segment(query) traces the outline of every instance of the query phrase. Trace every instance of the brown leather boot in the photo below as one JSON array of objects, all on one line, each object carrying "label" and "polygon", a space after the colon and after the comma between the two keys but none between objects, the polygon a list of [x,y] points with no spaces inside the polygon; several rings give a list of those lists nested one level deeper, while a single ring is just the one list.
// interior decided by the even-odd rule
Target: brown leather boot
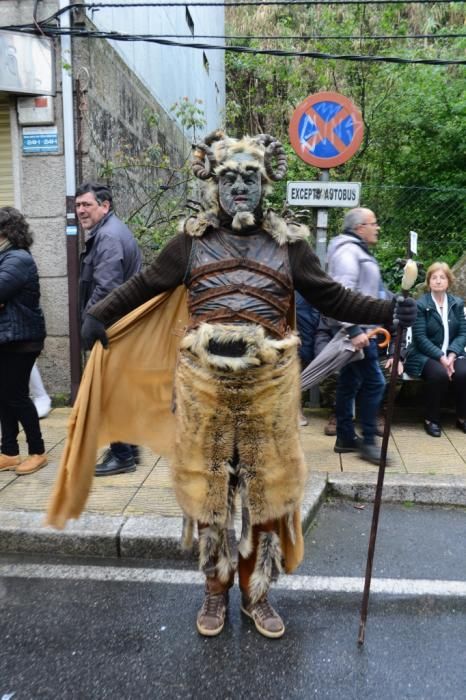
[{"label": "brown leather boot", "polygon": [[30,455],[16,467],[16,474],[20,475],[24,475],[33,473],[45,466],[48,462],[47,453],[41,454],[34,454]]},{"label": "brown leather boot", "polygon": [[256,603],[248,603],[243,596],[240,610],[253,620],[256,628],[259,633],[268,638],[278,638],[284,635],[285,630],[285,626],[282,619],[269,602],[265,595],[264,598]]},{"label": "brown leather boot", "polygon": [[13,456],[2,454],[0,454],[0,470],[13,470],[20,464],[21,460],[19,455]]},{"label": "brown leather boot", "polygon": [[197,629],[199,633],[205,636],[216,636],[223,630],[228,602],[228,591],[224,591],[219,593],[211,593],[206,588],[204,601],[202,606],[197,615]]}]

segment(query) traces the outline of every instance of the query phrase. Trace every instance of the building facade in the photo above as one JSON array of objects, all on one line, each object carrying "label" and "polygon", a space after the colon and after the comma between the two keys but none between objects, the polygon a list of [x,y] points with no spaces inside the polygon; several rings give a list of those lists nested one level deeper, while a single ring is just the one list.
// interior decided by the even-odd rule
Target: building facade
[{"label": "building facade", "polygon": [[[68,396],[76,394],[81,364],[77,315],[77,262],[80,246],[80,235],[73,217],[72,193],[78,181],[108,177],[106,167],[122,149],[135,156],[151,145],[157,145],[175,166],[183,162],[189,152],[192,135],[177,119],[170,107],[181,100],[198,101],[204,113],[206,133],[222,124],[225,96],[223,52],[136,42],[113,42],[84,35],[95,30],[124,32],[130,34],[173,34],[189,37],[179,40],[190,44],[189,34],[224,34],[223,8],[190,8],[180,3],[180,7],[112,8],[60,15],[61,26],[79,27],[83,38],[40,38],[38,34],[18,37],[19,31],[0,29],[0,206],[12,205],[24,212],[35,234],[33,253],[39,267],[43,308],[47,325],[46,345],[39,362],[45,385],[51,394]],[[0,5],[0,28],[33,24],[34,0],[4,0]],[[125,219],[133,204],[130,188],[117,183],[115,196],[116,212]],[[31,62],[31,51],[39,51],[46,67],[49,47],[52,56],[47,85],[44,76],[31,74],[31,66],[43,66],[37,58]],[[38,2],[39,20],[51,16],[68,2]]]}]

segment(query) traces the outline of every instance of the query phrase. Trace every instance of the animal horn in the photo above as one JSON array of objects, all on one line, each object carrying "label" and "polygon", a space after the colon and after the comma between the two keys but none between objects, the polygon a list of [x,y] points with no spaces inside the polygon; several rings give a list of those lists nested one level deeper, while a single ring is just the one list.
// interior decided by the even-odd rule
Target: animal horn
[{"label": "animal horn", "polygon": [[[201,143],[193,146],[193,154],[192,171],[196,177],[202,180],[208,180],[212,175],[212,168],[213,154],[211,149],[205,143]],[[207,164],[205,163],[207,158]]]},{"label": "animal horn", "polygon": [[[256,140],[265,147],[264,164],[267,174],[271,180],[276,181],[283,179],[287,170],[287,157],[283,145],[274,137],[268,134],[259,134]],[[274,166],[274,160],[275,159],[276,163]]]},{"label": "animal horn", "polygon": [[193,158],[192,169],[195,176],[202,180],[206,180],[212,177],[213,171],[217,163],[212,150],[210,147],[215,141],[223,140],[225,138],[225,134],[220,130],[216,130],[207,136],[204,142],[193,146]]}]

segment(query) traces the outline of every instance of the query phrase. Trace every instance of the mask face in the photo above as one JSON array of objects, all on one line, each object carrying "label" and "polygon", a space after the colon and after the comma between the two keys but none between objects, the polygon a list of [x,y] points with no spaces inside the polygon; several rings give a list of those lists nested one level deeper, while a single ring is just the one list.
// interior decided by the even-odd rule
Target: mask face
[{"label": "mask face", "polygon": [[[238,170],[229,170],[220,175],[218,180],[219,190],[219,199],[221,207],[229,216],[233,217],[237,214],[243,212],[248,212],[253,213],[258,207],[261,201],[262,191],[261,175],[260,171],[253,169],[249,169],[242,167],[241,172]],[[248,157],[244,154],[238,154],[234,159],[247,165]]]}]

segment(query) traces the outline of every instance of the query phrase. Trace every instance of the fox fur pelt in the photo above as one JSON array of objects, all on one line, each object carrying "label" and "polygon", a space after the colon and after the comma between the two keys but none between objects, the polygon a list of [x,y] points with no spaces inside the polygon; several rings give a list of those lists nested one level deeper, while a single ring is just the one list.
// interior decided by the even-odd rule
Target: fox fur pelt
[{"label": "fox fur pelt", "polygon": [[[247,511],[250,524],[255,525],[292,514],[298,508],[303,496],[306,468],[297,430],[300,395],[300,366],[297,352],[298,338],[293,333],[279,341],[266,338],[262,328],[253,325],[225,326],[203,324],[184,338],[176,370],[175,387],[177,439],[172,469],[173,483],[178,502],[188,517],[206,524],[227,527],[231,517],[231,480],[233,456],[236,461],[233,470],[242,502],[242,509]],[[243,358],[227,358],[209,353],[208,342],[212,337],[221,342],[239,338],[247,344]],[[243,551],[246,556],[249,547],[243,543]]]}]

